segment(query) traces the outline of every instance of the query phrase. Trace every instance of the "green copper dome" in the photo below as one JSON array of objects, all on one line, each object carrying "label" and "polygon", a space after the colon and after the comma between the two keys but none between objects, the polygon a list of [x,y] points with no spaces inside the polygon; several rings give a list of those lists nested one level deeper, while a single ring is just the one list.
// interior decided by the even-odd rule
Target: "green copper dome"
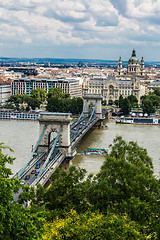
[{"label": "green copper dome", "polygon": [[139,61],[137,57],[136,56],[135,48],[134,50],[133,48],[132,55],[129,59],[128,63],[130,63],[134,64],[139,63]]}]

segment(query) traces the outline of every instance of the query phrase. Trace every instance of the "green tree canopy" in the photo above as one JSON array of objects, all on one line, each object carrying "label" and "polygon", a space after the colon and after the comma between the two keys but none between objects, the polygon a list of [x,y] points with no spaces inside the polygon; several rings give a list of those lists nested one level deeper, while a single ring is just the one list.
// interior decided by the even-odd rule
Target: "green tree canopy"
[{"label": "green tree canopy", "polygon": [[130,110],[131,110],[131,106],[129,100],[126,98],[124,98],[121,102],[121,110],[123,111],[124,115],[129,114]]},{"label": "green tree canopy", "polygon": [[15,94],[17,95],[11,95],[8,100],[8,101],[13,103],[16,104],[23,103],[23,95],[19,94]]},{"label": "green tree canopy", "polygon": [[48,203],[46,207],[50,210],[58,210],[60,213],[63,208],[63,211],[69,211],[73,208],[77,210],[78,211],[83,211],[88,207],[87,204],[86,199],[85,201],[87,191],[86,190],[86,184],[84,180],[84,179],[86,172],[84,169],[77,170],[73,165],[72,167],[70,167],[69,171],[61,170],[58,169],[52,176],[51,180],[51,184],[49,188],[46,191],[44,197],[44,201]]},{"label": "green tree canopy", "polygon": [[66,94],[63,94],[62,89],[63,88],[58,87],[56,88],[50,88],[48,94],[47,95],[48,99],[51,97],[53,97],[57,99],[62,98],[66,96]]},{"label": "green tree canopy", "polygon": [[124,96],[120,95],[119,100],[119,107],[122,108],[122,105],[123,97]]},{"label": "green tree canopy", "polygon": [[[137,100],[136,96],[132,95],[130,95],[126,98],[123,98],[123,97],[121,94],[118,101],[119,106],[123,112],[125,114],[123,115],[129,114],[129,113],[131,109],[131,107],[137,107],[138,105],[138,98]],[[116,104],[117,106],[117,101]]]},{"label": "green tree canopy", "polygon": [[152,112],[153,114],[156,110],[156,108],[160,106],[160,91],[159,89],[155,89],[153,92],[149,92],[149,93],[150,94],[141,96],[141,100],[142,104],[143,113],[147,113],[149,116]]},{"label": "green tree canopy", "polygon": [[[160,239],[160,208],[159,204],[160,194],[160,181],[154,176],[152,160],[148,155],[146,149],[139,147],[137,143],[131,141],[127,143],[120,137],[116,137],[111,148],[111,152],[105,156],[105,160],[98,174],[86,176],[86,171],[72,166],[68,171],[58,170],[52,175],[50,188],[44,190],[41,186],[37,189],[37,193],[32,197],[31,206],[41,206],[41,204],[46,203],[45,207],[48,220],[54,223],[46,223],[45,228],[46,232],[43,236],[45,240],[49,236],[54,238],[56,233],[60,240],[68,236],[68,239],[82,239],[97,239],[99,235],[101,239],[152,239],[156,240]],[[72,211],[73,208],[76,212],[71,216],[65,213]],[[26,192],[22,199],[26,199],[28,192]],[[123,238],[118,236],[122,233]],[[86,234],[79,234],[86,231]]]},{"label": "green tree canopy", "polygon": [[35,109],[40,107],[40,103],[38,99],[34,98],[30,98],[28,103],[28,107],[29,105],[34,111]]},{"label": "green tree canopy", "polygon": [[39,89],[33,89],[31,92],[31,96],[30,94],[31,99],[36,99],[36,101],[40,103],[40,104],[44,102],[46,95],[46,90],[44,89],[37,88]]},{"label": "green tree canopy", "polygon": [[159,226],[160,222],[160,208],[159,204],[160,192],[160,183],[154,175],[152,161],[148,155],[146,150],[138,146],[137,143],[131,141],[127,144],[121,137],[116,137],[114,140],[114,144],[112,147],[111,153],[106,156],[106,160],[102,166],[100,171],[95,178],[89,190],[89,202],[93,205],[95,209],[99,210],[105,213],[109,209],[115,213],[120,215],[127,214],[130,218],[132,220],[140,224],[144,232],[146,231],[147,234],[151,234],[155,232],[158,237],[154,239],[160,239],[160,230]]},{"label": "green tree canopy", "polygon": [[6,167],[6,164],[13,164],[14,158],[7,155],[4,155],[2,151],[6,148],[3,144],[0,144],[0,239],[12,240],[16,239],[17,240],[37,239],[41,234],[41,229],[43,229],[43,225],[44,219],[40,216],[40,212],[33,213],[30,208],[25,208],[22,204],[18,204],[14,196],[14,194],[18,193],[21,186],[19,181],[15,178],[11,178],[12,173],[10,169]]},{"label": "green tree canopy", "polygon": [[126,98],[129,100],[131,107],[137,107],[138,105],[138,100],[136,96],[134,95],[130,95]]},{"label": "green tree canopy", "polygon": [[147,113],[149,116],[150,114],[155,112],[155,107],[154,109],[153,104],[151,100],[147,98],[143,100],[142,109],[143,109],[143,113]]},{"label": "green tree canopy", "polygon": [[53,222],[49,222],[45,224],[45,231],[41,239],[48,240],[55,239],[60,240],[65,239],[72,240],[74,239],[79,240],[98,239],[119,240],[117,239],[130,240],[140,239],[143,240],[148,239],[152,239],[150,237],[140,231],[140,227],[136,223],[131,221],[127,216],[121,216],[114,214],[107,214],[105,215],[101,213],[97,212],[93,213],[92,212],[88,212],[81,214],[77,214],[75,210],[71,210],[68,214],[65,214],[65,218],[56,218]]},{"label": "green tree canopy", "polygon": [[153,94],[157,95],[155,96],[160,96],[160,89],[156,88],[153,92]]},{"label": "green tree canopy", "polygon": [[63,93],[61,88],[51,88],[49,91],[47,99],[47,111],[52,112],[63,112],[67,113],[67,112],[75,114],[78,114],[82,112],[83,106],[83,101],[79,96],[78,98],[74,97],[71,99],[69,93]]},{"label": "green tree canopy", "polygon": [[149,93],[148,98],[152,103],[154,107],[158,107],[160,104],[160,96],[157,95],[153,93]]}]

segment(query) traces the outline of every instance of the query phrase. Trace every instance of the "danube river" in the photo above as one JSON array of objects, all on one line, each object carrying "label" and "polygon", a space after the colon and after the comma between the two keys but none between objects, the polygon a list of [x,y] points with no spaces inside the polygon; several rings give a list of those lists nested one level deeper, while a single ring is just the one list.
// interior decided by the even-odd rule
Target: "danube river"
[{"label": "danube river", "polygon": [[[108,148],[112,141],[115,136],[122,136],[125,140],[130,141],[137,141],[140,146],[147,148],[148,154],[152,157],[153,161],[154,169],[156,175],[159,176],[160,170],[160,126],[138,125],[123,125],[115,124],[114,120],[107,120],[106,123],[108,127],[104,129],[98,129],[90,130],[88,134],[84,137],[80,143],[77,148],[77,154],[73,160],[73,164],[86,169],[90,173],[97,173],[104,160],[104,157],[96,156],[89,156],[81,155],[80,153],[90,147],[101,148]],[[4,142],[6,146],[11,147],[15,152],[11,154],[7,151],[11,156],[16,157],[16,159],[11,167],[13,174],[20,169],[28,158],[32,149],[32,146],[35,145],[39,135],[39,128],[38,121],[20,120],[4,120],[0,119],[0,142]]]}]

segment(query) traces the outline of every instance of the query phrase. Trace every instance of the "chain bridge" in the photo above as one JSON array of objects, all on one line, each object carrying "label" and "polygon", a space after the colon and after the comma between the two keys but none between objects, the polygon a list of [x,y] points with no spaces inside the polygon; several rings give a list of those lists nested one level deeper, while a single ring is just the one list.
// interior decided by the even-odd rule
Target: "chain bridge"
[{"label": "chain bridge", "polygon": [[25,184],[32,186],[36,185],[40,183],[44,186],[48,181],[51,176],[54,172],[60,165],[67,169],[69,164],[70,159],[72,159],[76,152],[76,145],[81,139],[94,125],[103,121],[101,103],[102,98],[100,94],[87,94],[83,96],[84,106],[83,110],[77,121],[72,122],[72,118],[70,113],[62,113],[42,112],[38,118],[39,124],[39,138],[29,157],[29,158],[22,168],[17,172],[15,176]]}]

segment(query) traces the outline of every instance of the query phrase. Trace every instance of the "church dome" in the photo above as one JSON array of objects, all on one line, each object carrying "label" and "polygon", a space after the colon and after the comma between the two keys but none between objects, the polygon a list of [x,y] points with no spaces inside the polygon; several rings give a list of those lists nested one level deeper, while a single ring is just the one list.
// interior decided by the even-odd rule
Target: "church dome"
[{"label": "church dome", "polygon": [[132,55],[129,59],[128,64],[139,64],[139,61],[137,57],[136,58],[136,53],[134,48],[132,54]]}]

